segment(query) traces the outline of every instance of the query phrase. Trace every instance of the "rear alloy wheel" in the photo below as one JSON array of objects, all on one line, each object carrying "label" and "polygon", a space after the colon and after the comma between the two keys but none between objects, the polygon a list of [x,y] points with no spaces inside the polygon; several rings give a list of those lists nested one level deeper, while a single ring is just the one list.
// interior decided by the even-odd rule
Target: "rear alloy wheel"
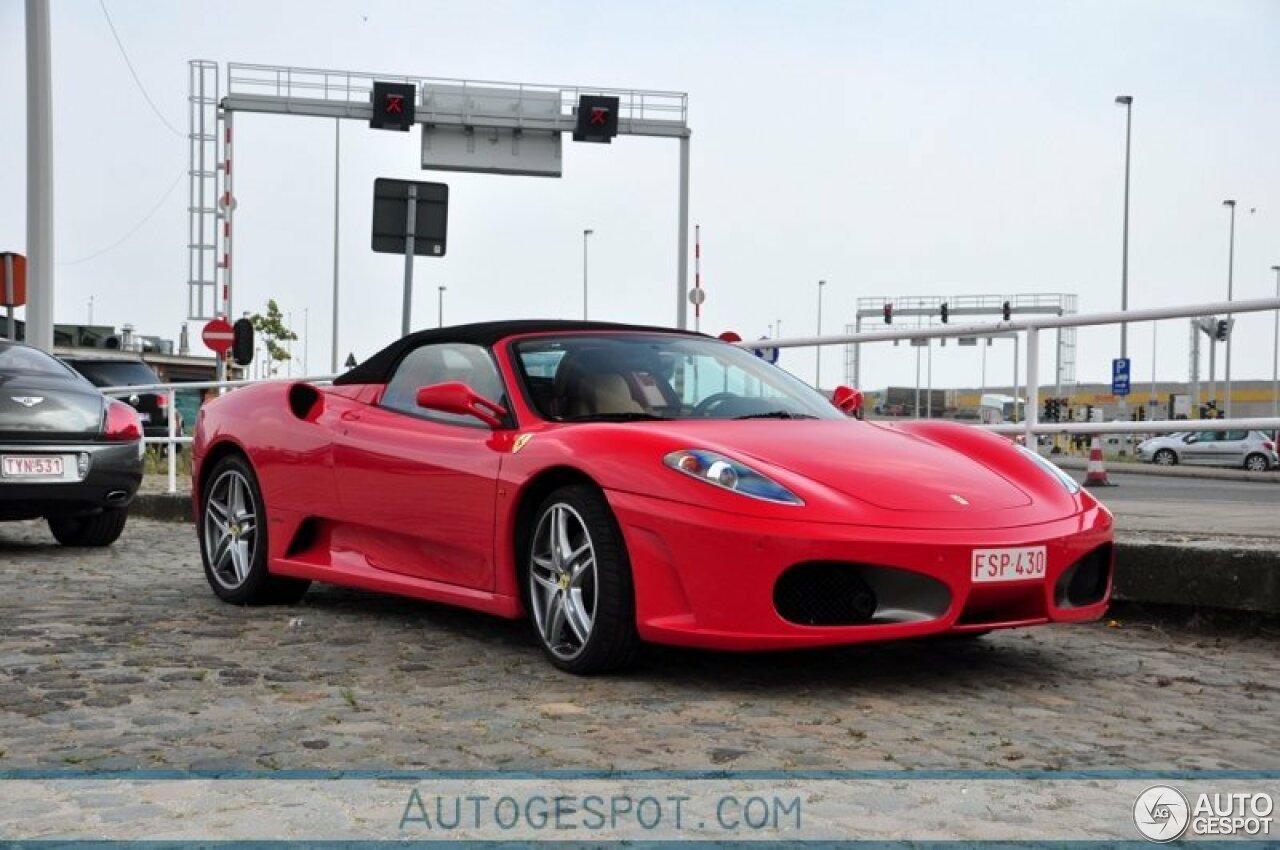
[{"label": "rear alloy wheel", "polygon": [[231,455],[218,462],[211,472],[202,496],[200,544],[205,574],[213,591],[226,602],[244,605],[298,602],[309,587],[310,581],[271,576],[267,568],[267,534],[263,503],[255,475],[247,461],[241,456]]},{"label": "rear alloy wheel", "polygon": [[96,515],[77,517],[49,517],[48,522],[51,533],[63,546],[86,547],[105,547],[116,541],[124,529],[127,518],[127,510],[123,508],[108,508]]},{"label": "rear alloy wheel", "polygon": [[1255,453],[1247,456],[1245,460],[1244,466],[1246,470],[1254,472],[1265,472],[1271,467],[1267,457],[1261,454]]},{"label": "rear alloy wheel", "polygon": [[624,667],[633,661],[639,649],[630,566],[622,536],[603,496],[593,487],[572,484],[554,491],[538,510],[527,558],[528,596],[531,619],[545,653],[556,667],[577,674],[599,673]]},{"label": "rear alloy wheel", "polygon": [[1177,464],[1177,458],[1175,453],[1169,449],[1161,449],[1155,453],[1153,460],[1156,465],[1171,466]]}]

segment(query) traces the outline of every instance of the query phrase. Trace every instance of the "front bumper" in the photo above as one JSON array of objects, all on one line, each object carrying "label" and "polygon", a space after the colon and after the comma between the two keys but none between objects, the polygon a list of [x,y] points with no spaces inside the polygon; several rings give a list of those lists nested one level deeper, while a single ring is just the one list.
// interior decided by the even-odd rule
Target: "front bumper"
[{"label": "front bumper", "polygon": [[[732,650],[798,648],[914,637],[947,632],[973,632],[1043,623],[1095,620],[1104,614],[1110,594],[1112,567],[1112,517],[1101,505],[1075,516],[1038,525],[997,529],[930,531],[760,519],[611,490],[607,495],[626,539],[634,579],[638,627],[641,637],[651,642]],[[802,625],[784,618],[778,611],[774,592],[780,578],[799,564],[862,570],[906,579],[905,584],[931,588],[932,602],[906,605],[912,611],[879,611],[870,621],[851,625]],[[1046,546],[1045,577],[997,584],[975,584],[971,578],[973,549]],[[1105,560],[1103,582],[1089,604],[1074,605],[1062,598],[1060,577],[1089,556]]]},{"label": "front bumper", "polygon": [[125,507],[132,501],[142,479],[142,461],[138,442],[125,443],[85,443],[36,445],[20,444],[0,445],[0,455],[88,455],[89,468],[83,479],[76,481],[40,481],[0,478],[0,520],[12,520],[92,514],[107,508]]}]

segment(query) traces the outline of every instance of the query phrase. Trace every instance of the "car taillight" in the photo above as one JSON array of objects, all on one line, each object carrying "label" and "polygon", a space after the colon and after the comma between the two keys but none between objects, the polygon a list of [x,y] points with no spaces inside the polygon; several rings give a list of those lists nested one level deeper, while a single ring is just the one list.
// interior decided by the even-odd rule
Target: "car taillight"
[{"label": "car taillight", "polygon": [[143,434],[141,420],[136,410],[127,404],[114,400],[109,400],[107,410],[104,438],[111,441],[129,442],[141,439]]},{"label": "car taillight", "polygon": [[168,398],[166,394],[156,394],[156,403],[158,407],[162,408],[166,407],[168,402]]},{"label": "car taillight", "polygon": [[1270,441],[1264,441],[1262,445],[1265,450],[1271,451],[1275,451],[1275,444]]}]

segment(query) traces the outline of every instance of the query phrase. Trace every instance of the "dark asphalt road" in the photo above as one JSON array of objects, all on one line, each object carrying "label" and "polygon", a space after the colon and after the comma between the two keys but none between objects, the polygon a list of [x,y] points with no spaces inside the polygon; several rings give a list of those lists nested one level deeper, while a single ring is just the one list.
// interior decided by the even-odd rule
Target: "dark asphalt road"
[{"label": "dark asphalt road", "polygon": [[[1109,473],[1109,479],[1118,486],[1097,491],[1106,504],[1130,501],[1149,501],[1195,503],[1238,503],[1256,506],[1273,505],[1280,515],[1280,487],[1273,483],[1257,482],[1242,482],[1135,474]],[[1076,481],[1082,481],[1085,473],[1081,471],[1071,471]]]}]

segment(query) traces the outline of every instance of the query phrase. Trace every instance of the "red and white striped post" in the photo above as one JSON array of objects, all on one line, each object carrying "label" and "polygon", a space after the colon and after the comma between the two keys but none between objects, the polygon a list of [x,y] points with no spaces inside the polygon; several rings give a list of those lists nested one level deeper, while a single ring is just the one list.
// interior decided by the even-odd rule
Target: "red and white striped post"
[{"label": "red and white striped post", "polygon": [[233,112],[227,110],[224,114],[223,173],[223,192],[220,199],[223,221],[223,252],[221,264],[223,271],[222,306],[223,315],[230,321],[232,315],[232,286],[233,278],[232,255],[233,242],[232,237],[232,225],[235,203],[233,188],[232,147],[232,126]]}]

